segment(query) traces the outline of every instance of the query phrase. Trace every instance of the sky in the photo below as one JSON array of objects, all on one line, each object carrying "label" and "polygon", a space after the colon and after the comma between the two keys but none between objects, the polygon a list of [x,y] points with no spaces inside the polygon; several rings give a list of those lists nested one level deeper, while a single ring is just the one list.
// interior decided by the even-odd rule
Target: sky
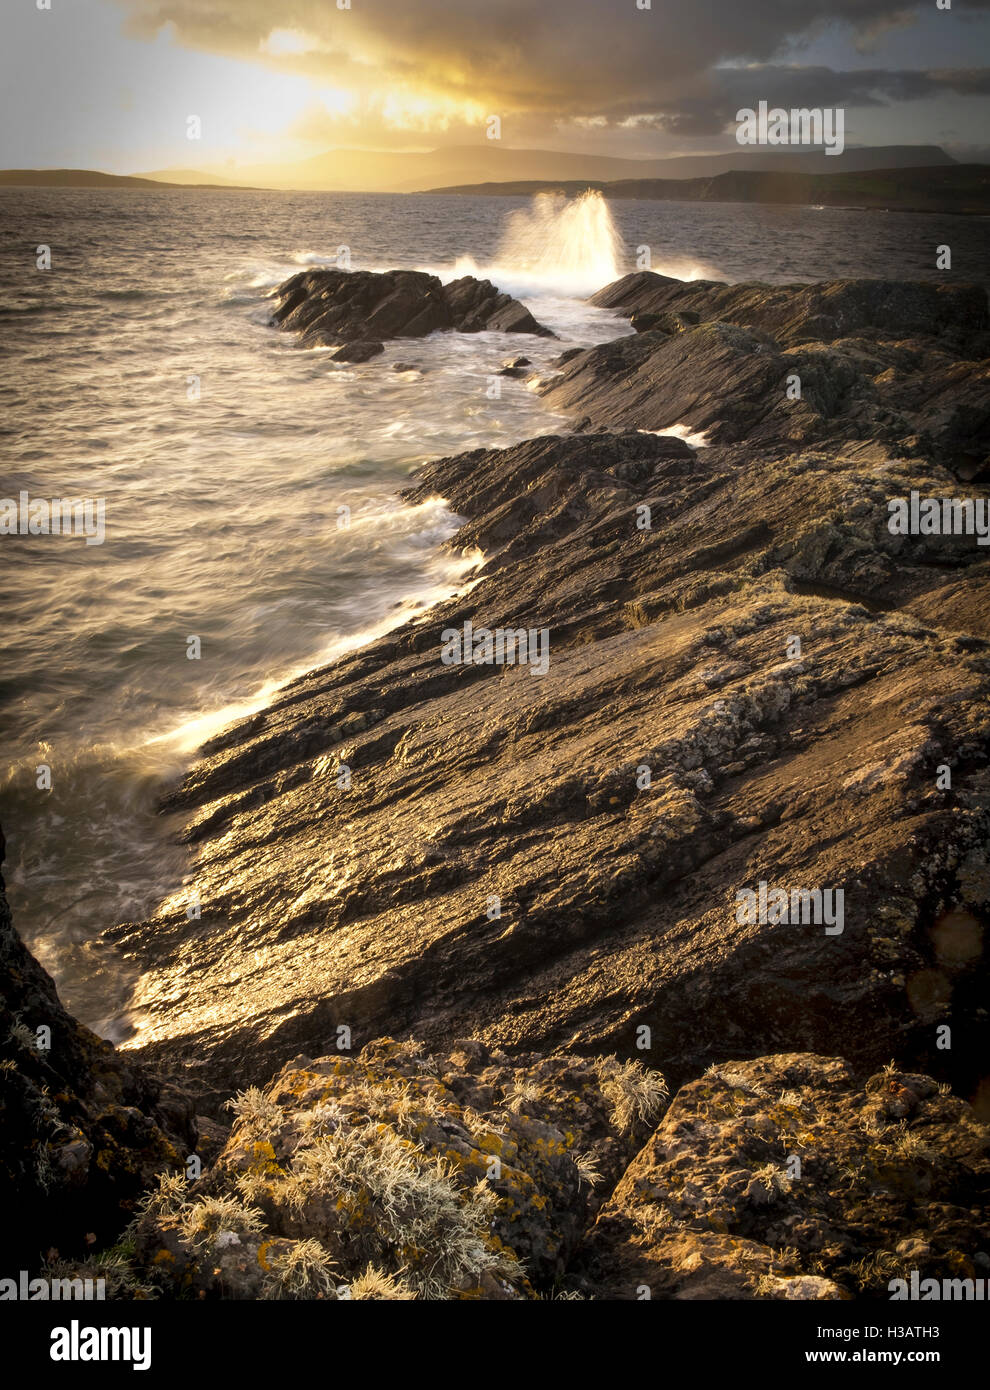
[{"label": "sky", "polygon": [[[117,174],[191,167],[231,175],[250,165],[306,158],[337,147],[383,150],[426,149],[484,141],[488,117],[499,115],[504,146],[654,158],[735,149],[735,111],[763,100],[778,106],[845,107],[847,145],[938,144],[959,158],[990,158],[990,0],[952,0],[948,11],[930,0],[648,0],[564,0],[348,0],[193,0],[0,0],[0,167],[100,169]],[[200,120],[200,139],[188,139],[190,115]]]}]

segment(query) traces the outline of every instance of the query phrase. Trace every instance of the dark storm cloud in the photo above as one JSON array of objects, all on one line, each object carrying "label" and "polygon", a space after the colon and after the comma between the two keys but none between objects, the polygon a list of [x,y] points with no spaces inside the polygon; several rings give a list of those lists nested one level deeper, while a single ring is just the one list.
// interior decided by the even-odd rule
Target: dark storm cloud
[{"label": "dark storm cloud", "polygon": [[[866,43],[931,8],[898,0],[655,0],[650,11],[638,10],[634,0],[352,0],[353,9],[341,11],[334,0],[294,0],[274,6],[270,0],[116,0],[128,15],[131,32],[149,35],[172,23],[181,42],[219,53],[256,58],[272,29],[300,30],[312,40],[309,51],[268,56],[265,61],[317,78],[370,89],[396,84],[421,87],[456,98],[479,98],[497,110],[565,116],[643,117],[676,128],[705,132],[721,129],[733,113],[731,92],[766,76],[741,68],[744,78],[713,71],[725,63],[767,64],[794,56],[794,46],[835,22],[851,24]],[[784,92],[771,94],[781,104],[822,105],[858,101],[874,104],[944,91],[984,91],[979,74],[852,72],[776,67]],[[968,0],[967,11],[988,11],[990,0]]]},{"label": "dark storm cloud", "polygon": [[878,69],[835,71],[826,67],[764,65],[735,69],[723,69],[710,75],[702,91],[681,93],[651,114],[638,113],[629,107],[622,115],[639,123],[687,136],[715,134],[734,124],[737,111],[744,107],[755,108],[761,99],[780,107],[879,107],[950,94],[973,96],[990,94],[990,69],[965,69],[928,72]]}]

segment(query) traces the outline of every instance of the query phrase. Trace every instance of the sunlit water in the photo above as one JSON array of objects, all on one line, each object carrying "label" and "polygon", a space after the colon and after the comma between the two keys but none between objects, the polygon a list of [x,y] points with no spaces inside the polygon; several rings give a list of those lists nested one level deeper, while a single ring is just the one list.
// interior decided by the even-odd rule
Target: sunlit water
[{"label": "sunlit water", "polygon": [[[489,400],[488,381],[505,357],[523,353],[542,369],[562,350],[630,331],[623,320],[585,305],[584,297],[633,265],[638,245],[652,245],[654,269],[687,277],[812,279],[854,274],[928,275],[933,245],[947,238],[937,219],[807,210],[617,203],[617,236],[600,200],[564,206],[520,200],[265,193],[0,189],[0,326],[6,362],[0,393],[1,496],[106,498],[106,541],[97,547],[71,537],[0,537],[5,644],[0,690],[2,821],[8,844],[6,874],[17,925],[58,981],[67,1005],[109,1036],[124,1037],[130,978],[98,933],[113,922],[144,917],[188,875],[188,859],[154,806],[164,783],[181,775],[201,740],[298,674],[467,581],[477,559],[438,548],[457,526],[441,499],[411,509],[397,495],[425,459],[569,428],[520,381],[502,378],[502,400]],[[489,275],[558,332],[559,341],[489,334],[396,341],[368,365],[346,367],[268,327],[268,290],[299,267],[327,263],[344,244],[356,268],[406,266]],[[986,254],[978,225],[955,219],[953,264]],[[34,268],[40,244],[52,249],[52,271]],[[42,764],[51,767],[52,791],[36,786]],[[187,659],[190,636],[201,639],[202,659]]]}]

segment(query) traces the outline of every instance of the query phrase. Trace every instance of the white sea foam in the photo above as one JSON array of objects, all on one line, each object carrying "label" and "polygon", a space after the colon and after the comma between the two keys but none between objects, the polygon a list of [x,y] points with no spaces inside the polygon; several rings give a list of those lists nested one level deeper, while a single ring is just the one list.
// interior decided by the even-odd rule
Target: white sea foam
[{"label": "white sea foam", "polygon": [[693,431],[689,425],[678,424],[661,430],[641,430],[637,432],[660,436],[671,436],[682,440],[694,449],[709,447],[710,443],[710,432]]}]

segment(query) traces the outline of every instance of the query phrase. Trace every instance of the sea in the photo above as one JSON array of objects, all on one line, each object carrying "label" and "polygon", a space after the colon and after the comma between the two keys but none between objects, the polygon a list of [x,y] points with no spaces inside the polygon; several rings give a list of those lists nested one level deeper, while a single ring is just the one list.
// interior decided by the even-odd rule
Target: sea
[{"label": "sea", "polygon": [[[0,679],[0,822],[6,837],[5,877],[16,926],[57,983],[65,1006],[105,1037],[126,1039],[134,974],[101,935],[113,923],[142,920],[191,877],[190,857],[157,800],[189,768],[202,741],[265,703],[289,679],[339,656],[469,582],[482,557],[443,546],[459,525],[442,496],[412,507],[400,495],[423,462],[473,448],[502,446],[571,428],[521,379],[496,376],[504,361],[523,354],[544,374],[562,351],[631,332],[627,321],[587,303],[589,294],[620,275],[643,266],[677,278],[786,283],[859,276],[990,281],[990,248],[984,219],[803,207],[623,201],[223,190],[1,188],[0,201],[0,498],[85,498],[103,505],[103,541],[63,535],[0,535],[0,577],[4,634]],[[485,276],[524,301],[558,338],[447,334],[393,342],[367,365],[343,365],[270,326],[273,288],[300,269],[334,264]],[[937,269],[938,247],[951,246],[952,272]]]}]

